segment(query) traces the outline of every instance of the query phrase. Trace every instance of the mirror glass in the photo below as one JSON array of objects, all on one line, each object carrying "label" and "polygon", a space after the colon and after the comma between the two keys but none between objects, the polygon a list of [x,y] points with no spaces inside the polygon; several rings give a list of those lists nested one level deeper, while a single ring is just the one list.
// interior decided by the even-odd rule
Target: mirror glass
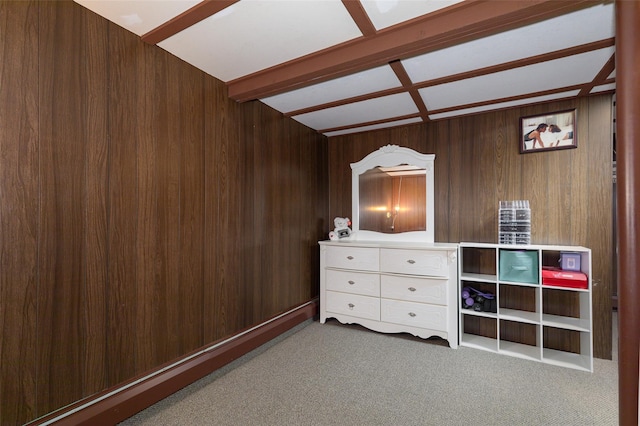
[{"label": "mirror glass", "polygon": [[369,154],[360,161],[352,164],[352,222],[353,230],[352,239],[363,240],[419,241],[434,242],[434,173],[433,168],[435,155],[420,153],[411,149],[394,145],[387,145]]},{"label": "mirror glass", "polygon": [[399,166],[387,167],[376,167],[365,172],[359,176],[359,225],[360,229],[390,234],[414,231],[426,231],[426,170],[413,165],[404,164]]}]

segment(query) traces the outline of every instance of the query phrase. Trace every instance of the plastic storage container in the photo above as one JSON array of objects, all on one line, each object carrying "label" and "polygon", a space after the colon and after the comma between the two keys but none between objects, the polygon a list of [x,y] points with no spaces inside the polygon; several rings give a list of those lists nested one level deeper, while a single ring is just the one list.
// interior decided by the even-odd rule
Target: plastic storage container
[{"label": "plastic storage container", "polygon": [[531,238],[531,212],[528,200],[517,200],[513,201],[500,201],[499,206],[498,224],[499,244],[524,245],[530,244]]}]

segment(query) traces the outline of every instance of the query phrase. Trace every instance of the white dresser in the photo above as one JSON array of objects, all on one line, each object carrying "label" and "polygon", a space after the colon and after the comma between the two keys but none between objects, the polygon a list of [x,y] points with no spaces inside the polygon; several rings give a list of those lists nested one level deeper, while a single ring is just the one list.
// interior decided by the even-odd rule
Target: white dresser
[{"label": "white dresser", "polygon": [[451,348],[458,348],[457,279],[457,245],[440,243],[352,241],[321,241],[320,246],[321,277],[320,288],[320,322],[324,324],[327,318],[335,318],[343,323],[355,323],[376,331],[388,333],[405,332],[423,338],[438,336],[448,341]]}]

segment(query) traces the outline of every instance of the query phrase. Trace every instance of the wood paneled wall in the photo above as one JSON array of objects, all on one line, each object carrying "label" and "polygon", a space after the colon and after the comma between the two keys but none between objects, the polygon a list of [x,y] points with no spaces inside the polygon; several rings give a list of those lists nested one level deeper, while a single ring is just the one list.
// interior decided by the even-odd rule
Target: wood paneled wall
[{"label": "wood paneled wall", "polygon": [[[609,93],[577,100],[557,102],[373,132],[329,138],[330,200],[330,216],[351,216],[351,170],[349,164],[360,160],[369,153],[387,144],[405,146],[421,152],[435,154],[435,242],[497,242],[497,214],[499,200],[530,200],[532,212],[532,243],[579,245],[591,248],[593,257],[593,278],[594,353],[596,357],[610,359],[612,347],[612,327],[611,288],[615,285],[613,271],[615,263],[613,223],[612,138],[612,99]],[[519,154],[519,117],[571,109],[577,109],[577,149]]]},{"label": "wood paneled wall", "polygon": [[136,376],[315,297],[318,291],[318,240],[326,237],[328,212],[327,140],[258,102],[238,105],[227,98],[225,85],[158,48],[142,43],[139,38],[72,2],[2,1],[0,7],[0,275],[0,424],[21,424]]}]

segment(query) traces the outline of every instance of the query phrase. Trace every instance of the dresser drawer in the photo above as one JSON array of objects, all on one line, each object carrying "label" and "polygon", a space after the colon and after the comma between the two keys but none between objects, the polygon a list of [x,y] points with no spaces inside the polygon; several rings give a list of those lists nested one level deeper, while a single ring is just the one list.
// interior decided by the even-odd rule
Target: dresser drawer
[{"label": "dresser drawer", "polygon": [[326,272],[326,289],[330,290],[364,295],[380,297],[380,276],[376,273],[361,273],[349,271],[334,270],[328,269]]},{"label": "dresser drawer", "polygon": [[419,250],[401,249],[383,249],[380,249],[380,261],[381,271],[417,275],[422,275],[443,277],[447,278],[449,274],[448,256],[446,251]]},{"label": "dresser drawer", "polygon": [[326,249],[326,266],[329,267],[370,271],[379,271],[379,248],[350,247],[346,246],[344,247],[328,246]]},{"label": "dresser drawer", "polygon": [[443,306],[432,305],[385,299],[381,299],[381,321],[386,322],[422,328],[426,328],[439,331],[447,331],[447,308]]},{"label": "dresser drawer", "polygon": [[447,290],[448,280],[444,278],[424,278],[387,275],[382,274],[380,278],[381,283],[381,296],[386,298],[424,303],[443,305],[447,305]]},{"label": "dresser drawer", "polygon": [[380,299],[374,297],[329,291],[326,293],[326,305],[325,310],[328,312],[347,315],[367,319],[380,321]]}]

